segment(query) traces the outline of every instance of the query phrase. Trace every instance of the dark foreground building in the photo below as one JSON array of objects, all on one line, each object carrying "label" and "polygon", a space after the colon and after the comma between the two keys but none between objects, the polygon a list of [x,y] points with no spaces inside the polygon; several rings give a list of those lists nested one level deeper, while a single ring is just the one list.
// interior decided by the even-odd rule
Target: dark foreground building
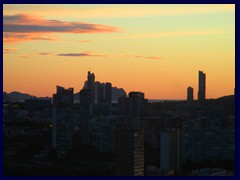
[{"label": "dark foreground building", "polygon": [[57,85],[57,90],[56,94],[53,95],[53,117],[52,142],[52,147],[56,149],[58,156],[63,156],[70,151],[72,144],[72,137],[73,133],[72,129],[73,117],[73,88],[66,89],[62,87],[58,86]]},{"label": "dark foreground building", "polygon": [[116,135],[117,133],[116,142],[116,166],[115,175],[122,176],[144,176],[144,129],[138,128],[131,128],[127,126],[122,125],[118,127],[117,126],[117,130]]}]

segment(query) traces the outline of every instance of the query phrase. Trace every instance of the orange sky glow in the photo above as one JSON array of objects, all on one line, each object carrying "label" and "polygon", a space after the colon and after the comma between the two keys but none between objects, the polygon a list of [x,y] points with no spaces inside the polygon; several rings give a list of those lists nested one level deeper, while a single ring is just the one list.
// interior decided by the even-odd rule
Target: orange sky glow
[{"label": "orange sky glow", "polygon": [[96,81],[105,82],[111,82],[114,87],[123,88],[127,93],[131,91],[140,91],[145,93],[145,97],[149,99],[186,99],[187,86],[194,87],[194,99],[197,99],[198,83],[198,70],[206,72],[206,98],[216,98],[234,93],[235,83],[235,5],[228,4],[216,5],[156,5],[68,5],[7,5],[3,4],[3,91],[8,92],[17,91],[38,96],[51,96],[56,90],[56,85],[67,87],[73,87],[75,93],[80,91],[87,77],[87,71],[91,70],[95,75]]}]

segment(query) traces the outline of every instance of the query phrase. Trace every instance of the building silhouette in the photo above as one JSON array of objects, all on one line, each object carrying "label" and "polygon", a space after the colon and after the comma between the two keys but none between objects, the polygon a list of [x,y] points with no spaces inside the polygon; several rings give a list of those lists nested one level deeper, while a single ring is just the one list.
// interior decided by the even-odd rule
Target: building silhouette
[{"label": "building silhouette", "polygon": [[129,95],[129,116],[132,118],[140,117],[146,115],[147,105],[148,100],[144,98],[144,93],[140,92],[130,92]]},{"label": "building silhouette", "polygon": [[119,125],[116,129],[116,158],[115,175],[122,176],[143,176],[144,174],[144,129],[142,128],[138,128],[130,127],[126,125]]},{"label": "building silhouette", "polygon": [[198,162],[204,160],[216,159],[227,160],[231,160],[235,159],[235,131],[234,127],[228,129],[224,129],[220,127],[214,127],[216,126],[215,122],[212,127],[210,126],[206,127],[206,125],[202,126],[203,118],[196,119],[190,119],[184,122],[183,121],[182,134],[182,162],[185,163],[189,161],[189,160],[193,162]]},{"label": "building silhouette", "polygon": [[206,74],[202,72],[204,71],[199,71],[199,78],[198,93],[198,100],[200,103],[204,101],[206,97],[206,92],[205,94],[206,90]]},{"label": "building silhouette", "polygon": [[88,112],[90,111],[91,99],[91,90],[87,89],[82,89],[80,92],[79,100],[80,104],[80,111],[83,112]]},{"label": "building silhouette", "polygon": [[57,85],[57,90],[56,94],[53,94],[53,114],[52,119],[53,122],[52,127],[53,127],[52,132],[52,147],[56,149],[58,156],[63,156],[70,150],[72,145],[73,127],[73,93],[74,89],[72,88],[66,89],[62,87],[58,86]]},{"label": "building silhouette", "polygon": [[95,93],[94,88],[95,76],[93,72],[92,74],[89,70],[88,72],[88,74],[87,79],[88,77],[87,84],[87,89],[91,90],[91,102],[94,103],[95,101]]},{"label": "building silhouette", "polygon": [[112,108],[111,104],[105,103],[94,103],[96,104],[92,104],[90,114],[91,112],[91,116],[98,116],[100,117],[105,116],[111,116],[112,114]]},{"label": "building silhouette", "polygon": [[115,147],[116,149],[116,126],[118,118],[115,116],[107,116],[99,117],[94,116],[96,117],[92,117],[90,121],[90,144],[95,146],[97,150],[98,150],[101,152],[105,152],[109,153],[110,152],[115,154],[116,150]]},{"label": "building silhouette", "polygon": [[97,90],[98,88],[98,103],[104,103],[104,84],[98,83]]},{"label": "building silhouette", "polygon": [[89,89],[82,89],[80,92],[80,129],[81,139],[82,143],[88,143],[89,141],[89,125],[90,113],[92,102],[92,97],[91,90]]},{"label": "building silhouette", "polygon": [[120,117],[124,119],[122,124],[119,125],[116,129],[116,175],[133,176],[144,176],[144,151],[145,133],[144,128],[139,125],[139,119],[146,114],[147,99],[144,98],[144,93],[140,92],[130,92],[128,97],[123,96],[118,99],[119,113]]},{"label": "building silhouette", "polygon": [[188,103],[192,103],[194,99],[193,90],[193,88],[192,87],[188,87],[187,90],[187,101]]},{"label": "building silhouette", "polygon": [[97,91],[97,102],[100,103],[106,103],[111,104],[112,102],[112,84],[108,82],[107,83],[103,83],[97,82],[95,84]]},{"label": "building silhouette", "polygon": [[111,104],[112,102],[112,84],[109,82],[107,82],[105,86],[105,102]]},{"label": "building silhouette", "polygon": [[128,104],[129,104],[128,102],[129,100],[127,96],[124,95],[118,98],[118,115],[121,116],[127,116],[129,113],[129,109]]},{"label": "building silhouette", "polygon": [[181,150],[180,152],[181,146],[180,148],[181,143],[179,142],[181,142],[179,129],[173,129],[163,132],[161,132],[160,145],[160,169],[164,170],[171,169],[169,170],[174,170],[175,172],[180,170],[180,162]]}]

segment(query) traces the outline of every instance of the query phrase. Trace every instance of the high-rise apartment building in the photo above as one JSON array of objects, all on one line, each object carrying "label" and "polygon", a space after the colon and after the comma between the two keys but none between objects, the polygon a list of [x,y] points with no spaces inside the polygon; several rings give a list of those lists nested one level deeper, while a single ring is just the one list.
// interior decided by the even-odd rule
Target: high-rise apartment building
[{"label": "high-rise apartment building", "polygon": [[97,90],[98,88],[98,97],[97,100],[98,98],[98,103],[104,103],[104,84],[98,83]]},{"label": "high-rise apartment building", "polygon": [[127,116],[129,113],[129,109],[128,104],[129,104],[128,102],[129,100],[127,96],[122,96],[118,98],[118,108],[119,116]]},{"label": "high-rise apartment building", "polygon": [[198,93],[198,100],[199,102],[203,102],[205,100],[206,96],[206,74],[202,72],[204,71],[199,71],[199,78]]},{"label": "high-rise apartment building", "polygon": [[135,117],[133,118],[143,116],[146,114],[147,104],[148,100],[144,98],[144,93],[140,92],[130,92],[129,95],[129,107],[128,105],[129,109],[129,113],[130,117]]},{"label": "high-rise apartment building", "polygon": [[119,176],[143,176],[144,174],[144,129],[142,128],[135,128],[129,127],[126,125],[121,125],[117,127],[116,136],[116,168],[115,166],[116,171],[115,174]]},{"label": "high-rise apartment building", "polygon": [[80,105],[80,111],[83,112],[90,112],[91,98],[91,90],[87,89],[82,89],[79,94],[80,96],[79,95],[80,99],[79,98]]},{"label": "high-rise apartment building", "polygon": [[82,143],[88,143],[89,141],[89,127],[90,113],[92,101],[92,97],[91,90],[89,89],[82,89],[80,92],[80,127],[81,139]]},{"label": "high-rise apartment building", "polygon": [[108,82],[107,82],[105,86],[105,102],[111,104],[112,102],[112,84]]},{"label": "high-rise apartment building", "polygon": [[180,147],[180,136],[181,138],[179,129],[172,129],[174,130],[170,130],[163,132],[161,132],[160,145],[160,169],[165,170],[170,169],[175,171],[179,171],[180,169],[180,154],[181,156]]},{"label": "high-rise apartment building", "polygon": [[148,100],[144,98],[144,93],[140,92],[135,92],[133,91],[129,93],[129,97],[123,96],[119,98],[118,99],[118,103],[119,115],[124,116],[128,116],[133,119],[134,117],[134,119],[145,116],[147,113],[147,106]]},{"label": "high-rise apartment building", "polygon": [[91,99],[93,104],[95,101],[95,93],[94,88],[95,76],[93,72],[92,74],[89,70],[88,72],[88,76],[87,79],[88,77],[87,85],[87,89],[90,89],[91,91],[91,96],[92,98]]},{"label": "high-rise apartment building", "polygon": [[231,160],[235,160],[235,129],[233,128],[229,129],[225,129],[220,127],[215,127],[215,125],[212,127],[202,127],[202,123],[203,119],[199,118],[197,119],[191,119],[184,122],[182,128],[182,162],[185,163],[189,160],[193,162],[198,162],[204,160],[214,159]]},{"label": "high-rise apartment building", "polygon": [[52,136],[52,144],[53,148],[55,148],[59,156],[63,156],[65,154],[70,150],[72,145],[73,125],[73,88],[66,89],[62,87],[58,86],[57,85],[57,90],[56,94],[53,94],[53,114],[52,119],[53,123]]},{"label": "high-rise apartment building", "polygon": [[187,90],[187,102],[189,103],[193,102],[194,98],[193,92],[193,88],[192,87],[188,87]]}]

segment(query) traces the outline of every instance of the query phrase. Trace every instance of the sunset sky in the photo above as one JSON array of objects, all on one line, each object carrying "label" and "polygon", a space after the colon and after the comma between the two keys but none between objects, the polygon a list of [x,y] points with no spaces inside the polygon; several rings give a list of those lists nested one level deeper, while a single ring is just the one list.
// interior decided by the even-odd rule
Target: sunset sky
[{"label": "sunset sky", "polygon": [[64,5],[3,5],[3,91],[8,92],[17,91],[38,96],[52,96],[56,91],[56,85],[60,85],[66,88],[73,87],[75,93],[80,91],[87,77],[87,70],[95,73],[96,81],[105,82],[111,82],[113,86],[125,89],[127,93],[131,91],[140,91],[145,93],[145,97],[149,99],[186,99],[187,86],[194,87],[194,99],[197,99],[198,83],[198,70],[206,72],[206,98],[214,98],[234,94],[235,80],[235,6],[226,4],[222,5],[131,5]]}]

